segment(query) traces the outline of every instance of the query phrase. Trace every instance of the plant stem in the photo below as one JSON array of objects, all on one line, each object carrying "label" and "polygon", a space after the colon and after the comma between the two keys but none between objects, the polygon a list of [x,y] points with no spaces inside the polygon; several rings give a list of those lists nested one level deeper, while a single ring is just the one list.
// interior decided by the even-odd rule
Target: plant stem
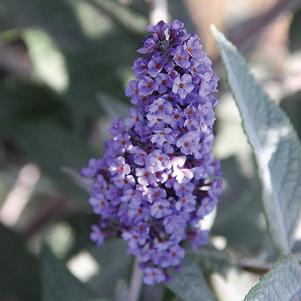
[{"label": "plant stem", "polygon": [[258,264],[246,261],[239,261],[237,264],[238,267],[243,270],[254,274],[261,275],[265,274],[266,273],[272,268],[272,264],[270,263],[262,263]]},{"label": "plant stem", "polygon": [[142,287],[142,278],[143,274],[140,268],[139,269],[138,259],[136,258],[134,263],[132,275],[130,285],[128,296],[128,301],[138,301],[139,299],[140,292]]}]

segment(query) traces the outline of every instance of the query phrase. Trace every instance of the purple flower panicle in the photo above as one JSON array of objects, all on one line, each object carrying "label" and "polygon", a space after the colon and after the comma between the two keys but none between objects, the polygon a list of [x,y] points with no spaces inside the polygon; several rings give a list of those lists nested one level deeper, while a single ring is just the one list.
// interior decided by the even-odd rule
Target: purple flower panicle
[{"label": "purple flower panicle", "polygon": [[212,70],[211,62],[203,50],[198,37],[194,34],[188,34],[180,21],[176,20],[169,24],[162,22],[148,28],[150,33],[139,51],[143,56],[135,61],[133,67],[136,79],[129,82],[126,92],[133,105],[129,118],[114,121],[110,130],[112,137],[105,145],[105,151],[102,159],[90,159],[88,166],[82,169],[82,175],[93,180],[90,202],[94,212],[100,216],[100,222],[92,227],[91,239],[100,246],[107,237],[114,235],[121,237],[128,242],[128,253],[137,256],[141,268],[144,272],[144,283],[151,285],[170,279],[170,269],[179,267],[185,254],[184,247],[187,243],[193,249],[206,244],[208,235],[200,226],[200,220],[215,208],[221,189],[221,176],[220,163],[213,158],[212,149],[214,140],[213,127],[215,119],[214,107],[217,101],[213,94],[217,86],[217,77]]}]

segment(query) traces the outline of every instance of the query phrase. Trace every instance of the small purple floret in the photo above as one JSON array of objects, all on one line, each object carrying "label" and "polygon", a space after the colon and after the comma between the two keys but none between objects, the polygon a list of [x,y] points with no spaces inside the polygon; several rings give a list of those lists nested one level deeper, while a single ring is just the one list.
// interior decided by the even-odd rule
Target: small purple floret
[{"label": "small purple floret", "polygon": [[194,89],[194,85],[192,83],[192,78],[189,74],[185,74],[181,76],[183,77],[178,76],[174,81],[174,83],[172,89],[172,90],[174,93],[179,95],[181,99],[184,99],[187,95],[189,93]]}]

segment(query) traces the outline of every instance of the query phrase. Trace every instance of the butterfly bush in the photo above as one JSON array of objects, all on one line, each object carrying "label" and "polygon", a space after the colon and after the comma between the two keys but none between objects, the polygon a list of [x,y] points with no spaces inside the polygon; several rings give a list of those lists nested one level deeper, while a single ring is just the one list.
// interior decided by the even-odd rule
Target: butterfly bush
[{"label": "butterfly bush", "polygon": [[184,246],[189,245],[193,249],[205,244],[208,238],[208,233],[201,228],[201,220],[214,209],[221,191],[221,173],[219,161],[214,160],[212,153],[214,138],[213,128],[215,120],[214,107],[217,101],[213,94],[216,90],[218,78],[213,72],[211,62],[203,50],[197,35],[187,33],[180,21],[176,20],[168,24],[162,21],[148,28],[150,35],[144,40],[143,47],[137,50],[142,56],[134,62],[133,69],[136,79],[129,82],[125,95],[131,98],[132,107],[128,118],[115,120],[110,129],[112,138],[105,143],[105,150],[102,158],[90,160],[88,166],[82,169],[82,175],[93,180],[90,202],[94,212],[100,216],[99,223],[92,226],[91,239],[101,246],[106,238],[112,236],[121,236],[128,244],[128,252],[138,258],[139,264],[144,273],[144,283],[151,285],[168,280],[172,268],[178,268],[185,254]]}]

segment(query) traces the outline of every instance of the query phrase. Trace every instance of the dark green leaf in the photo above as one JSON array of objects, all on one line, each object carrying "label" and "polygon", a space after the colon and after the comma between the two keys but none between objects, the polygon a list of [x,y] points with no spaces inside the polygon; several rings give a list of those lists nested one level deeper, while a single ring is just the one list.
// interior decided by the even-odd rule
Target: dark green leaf
[{"label": "dark green leaf", "polygon": [[217,215],[212,230],[212,235],[220,235],[225,237],[230,247],[233,247],[246,250],[253,254],[262,250],[265,245],[267,236],[265,230],[260,224],[260,219],[259,219],[262,208],[260,197],[260,188],[259,181],[251,175],[247,176],[242,172],[240,162],[233,156],[222,161],[223,179],[225,183],[224,187],[225,187],[217,209]]},{"label": "dark green leaf", "polygon": [[42,291],[43,301],[86,301],[90,299],[95,299],[97,298],[96,294],[89,289],[75,277],[74,277],[59,259],[55,257],[49,249],[45,247],[42,254]]},{"label": "dark green leaf", "polygon": [[75,169],[68,167],[64,166],[61,168],[62,172],[63,172],[71,178],[74,182],[76,184],[80,187],[85,191],[89,193],[90,193],[91,187],[91,181],[90,181],[86,179],[81,176],[79,171],[73,170]]},{"label": "dark green leaf", "polygon": [[166,285],[171,290],[178,296],[185,301],[216,301],[216,299],[212,293],[209,289],[205,279],[197,263],[190,257],[186,257],[181,265],[181,270],[176,272],[172,273],[172,278],[171,282]]},{"label": "dark green leaf", "polygon": [[289,45],[291,50],[294,51],[299,51],[301,48],[301,37],[300,33],[301,23],[301,9],[300,9],[296,11],[293,16],[291,25],[289,31]]},{"label": "dark green leaf", "polygon": [[288,96],[281,100],[280,107],[285,111],[292,123],[299,137],[300,140],[301,138],[301,122],[300,118],[301,114],[301,93],[300,91],[296,93]]},{"label": "dark green leaf", "polygon": [[[25,2],[14,0],[3,0],[0,4],[0,18],[5,25],[4,27],[35,28],[41,32],[45,32],[50,38],[54,46],[61,54],[64,60],[69,80],[69,85],[65,93],[66,98],[72,105],[74,118],[79,127],[83,127],[88,119],[98,117],[99,111],[96,99],[96,95],[99,90],[115,96],[121,100],[125,100],[124,89],[125,80],[131,71],[130,67],[136,55],[136,50],[139,46],[146,22],[145,17],[136,12],[132,12],[126,7],[108,0],[71,1],[63,0],[46,0],[42,2],[38,0],[29,0]],[[92,37],[86,33],[84,22],[91,20],[96,21],[101,32],[100,36]],[[91,11],[93,18],[83,19],[79,16],[86,10]]]},{"label": "dark green leaf", "polygon": [[78,212],[68,216],[64,221],[71,227],[74,234],[74,238],[73,243],[67,253],[65,254],[64,259],[66,261],[70,260],[74,256],[81,252],[94,247],[94,244],[89,238],[91,226],[92,225],[98,222],[98,217],[95,215],[90,213],[90,207],[88,212]]},{"label": "dark green leaf", "polygon": [[208,246],[204,246],[192,254],[192,255],[196,262],[200,264],[204,273],[208,273],[216,272],[221,274],[226,275],[226,272],[230,266],[234,264],[228,254],[223,251],[216,249],[214,246],[210,245],[206,245]]},{"label": "dark green leaf", "polygon": [[100,294],[105,298],[109,299],[113,299],[115,294],[116,285],[119,279],[128,279],[131,273],[132,263],[132,257],[127,252],[127,246],[124,240],[118,239],[110,239],[100,248],[96,248],[96,247],[91,250],[91,254],[96,260],[100,266],[100,270],[99,274],[94,276],[89,282],[92,288]]},{"label": "dark green leaf", "polygon": [[114,298],[114,301],[123,301],[127,299],[128,297],[128,288],[127,284],[125,280],[120,279],[120,280],[117,281],[116,286]]},{"label": "dark green leaf", "polygon": [[113,119],[113,118],[120,117],[125,117],[129,115],[129,106],[128,106],[124,104],[120,101],[109,95],[108,94],[99,92],[97,96],[98,102],[100,106],[102,109],[102,111],[106,113],[106,115]]},{"label": "dark green leaf", "polygon": [[0,134],[5,135],[7,130],[17,122],[26,121],[26,122],[33,121],[50,120],[59,124],[63,127],[70,128],[72,120],[70,109],[60,96],[44,85],[9,79],[10,80],[3,81],[0,85]]},{"label": "dark green leaf", "polygon": [[16,233],[0,224],[0,292],[0,300],[33,301],[40,301],[40,287],[39,264],[37,259],[33,255],[29,253],[22,238]]},{"label": "dark green leaf", "polygon": [[17,144],[25,153],[29,159],[39,164],[46,173],[51,176],[57,185],[66,193],[75,197],[77,200],[86,198],[86,193],[70,179],[67,175],[62,172],[61,168],[64,166],[69,166],[78,170],[87,163],[87,161],[90,156],[86,144],[75,135],[55,124],[44,122],[26,122],[17,124],[9,130],[10,136],[14,138]]}]

